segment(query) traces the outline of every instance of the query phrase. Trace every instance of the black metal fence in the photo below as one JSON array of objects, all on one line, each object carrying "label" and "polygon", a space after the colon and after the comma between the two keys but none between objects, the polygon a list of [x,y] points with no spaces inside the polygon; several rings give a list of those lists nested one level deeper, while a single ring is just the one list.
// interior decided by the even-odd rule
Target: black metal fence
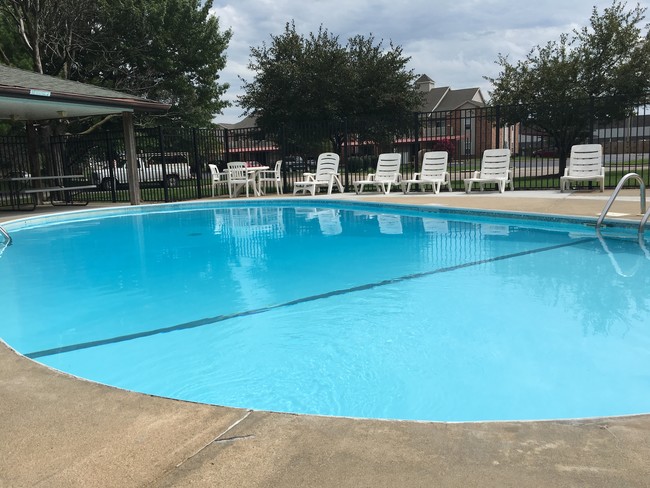
[{"label": "black metal fence", "polygon": [[[401,134],[387,138],[369,136],[376,121],[350,120],[338,124],[300,123],[279,127],[270,134],[256,127],[241,129],[136,129],[136,144],[142,200],[152,202],[166,202],[211,197],[211,180],[208,164],[213,163],[223,170],[229,161],[245,161],[273,167],[276,160],[283,160],[282,177],[285,191],[290,191],[295,181],[303,178],[303,172],[315,169],[317,157],[321,152],[337,152],[341,157],[340,170],[344,186],[349,190],[355,180],[365,178],[375,167],[378,155],[384,151],[402,154],[402,174],[406,178],[418,171],[421,153],[427,150],[447,150],[450,155],[449,169],[454,189],[462,189],[464,179],[480,168],[481,155],[486,148],[509,147],[513,155],[514,182],[516,190],[559,189],[559,154],[550,135],[523,122],[505,124],[500,117],[503,107],[471,107],[446,112],[414,113],[411,127],[406,127]],[[129,202],[123,134],[117,131],[53,137],[28,146],[26,137],[0,137],[0,178],[29,175],[35,176],[34,166],[42,175],[80,174],[97,188],[86,193],[91,201]],[[632,117],[617,121],[591,120],[589,131],[582,142],[600,143],[605,148],[606,186],[613,187],[625,173],[636,172],[650,185],[650,119],[646,103],[640,103]],[[9,205],[8,189],[0,187],[0,207]]]}]

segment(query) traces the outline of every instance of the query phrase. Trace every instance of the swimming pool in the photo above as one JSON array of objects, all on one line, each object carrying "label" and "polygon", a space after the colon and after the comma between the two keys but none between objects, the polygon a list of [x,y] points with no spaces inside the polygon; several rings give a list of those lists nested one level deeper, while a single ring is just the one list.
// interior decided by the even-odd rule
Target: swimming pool
[{"label": "swimming pool", "polygon": [[631,231],[616,228],[600,240],[592,228],[572,219],[511,218],[460,211],[311,200],[296,208],[296,201],[240,202],[165,205],[84,212],[19,221],[5,225],[15,242],[0,255],[1,307],[3,314],[0,337],[16,350],[47,365],[95,381],[150,394],[244,408],[338,416],[447,421],[543,419],[632,414],[650,412],[650,259]]}]

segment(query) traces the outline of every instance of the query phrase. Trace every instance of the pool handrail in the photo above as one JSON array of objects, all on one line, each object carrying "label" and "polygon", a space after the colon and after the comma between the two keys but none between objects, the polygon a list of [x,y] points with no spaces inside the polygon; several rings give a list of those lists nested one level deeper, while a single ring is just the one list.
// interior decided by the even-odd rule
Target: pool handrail
[{"label": "pool handrail", "polygon": [[646,224],[650,217],[650,210],[649,208],[643,216],[640,222],[638,231],[639,235],[642,235],[645,224]]},{"label": "pool handrail", "polygon": [[1,226],[0,227],[0,234],[2,234],[4,236],[5,240],[7,246],[10,246],[12,243],[12,239],[11,237],[5,229]]},{"label": "pool handrail", "polygon": [[[621,178],[614,191],[607,202],[596,223],[596,230],[599,229],[606,215],[607,214],[627,179],[633,178],[640,184],[640,206],[641,208],[640,213],[642,214],[646,213],[645,183],[641,177],[636,173],[628,173]],[[644,215],[645,220],[642,219],[639,229],[639,233],[641,233],[646,219]]]}]

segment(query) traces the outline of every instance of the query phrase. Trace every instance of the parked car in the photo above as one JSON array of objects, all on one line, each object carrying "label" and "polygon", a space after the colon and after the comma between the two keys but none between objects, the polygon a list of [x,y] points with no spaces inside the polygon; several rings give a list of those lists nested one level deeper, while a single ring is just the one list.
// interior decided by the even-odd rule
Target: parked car
[{"label": "parked car", "polygon": [[300,156],[288,156],[284,158],[283,163],[286,168],[290,170],[301,170],[305,168],[305,164],[303,158]]},{"label": "parked car", "polygon": [[[181,181],[192,178],[192,172],[188,160],[189,158],[183,153],[170,153],[164,155],[164,169],[162,155],[158,154],[149,155],[145,163],[142,158],[137,158],[138,172],[138,177],[140,182],[153,182],[164,184],[169,188],[178,187]],[[108,164],[106,168],[95,170],[92,174],[92,180],[101,190],[109,190],[121,184],[128,183],[128,170],[126,161],[122,160],[113,162],[113,168]]]},{"label": "parked car", "polygon": [[31,178],[31,174],[29,172],[22,170],[14,170],[7,172],[5,176],[8,178]]},{"label": "parked car", "polygon": [[533,152],[533,156],[540,157],[558,157],[558,150],[555,148],[546,148],[542,149],[538,149]]},{"label": "parked car", "polygon": [[162,164],[164,160],[166,164],[189,164],[189,154],[182,152],[170,152],[163,155],[159,154],[152,154],[148,155],[147,163],[148,165],[157,164]]},{"label": "parked car", "polygon": [[317,165],[317,159],[309,156],[306,160],[299,156],[289,156],[283,159],[285,167],[289,170],[300,171],[310,171],[315,169]]}]

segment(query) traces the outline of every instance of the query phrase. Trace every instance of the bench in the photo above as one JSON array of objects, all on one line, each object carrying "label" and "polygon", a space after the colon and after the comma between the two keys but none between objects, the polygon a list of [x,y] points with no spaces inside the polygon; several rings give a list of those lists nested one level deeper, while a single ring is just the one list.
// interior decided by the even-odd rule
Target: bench
[{"label": "bench", "polygon": [[[19,194],[32,195],[50,193],[50,202],[53,206],[66,205],[88,205],[89,201],[87,197],[84,201],[75,202],[74,197],[81,193],[86,193],[82,190],[93,189],[97,189],[96,185],[83,184],[85,185],[65,186],[54,186],[38,188],[24,188],[19,190]],[[53,195],[55,193],[64,195],[63,199],[55,199]],[[36,205],[36,201],[34,198],[34,206]]]}]

